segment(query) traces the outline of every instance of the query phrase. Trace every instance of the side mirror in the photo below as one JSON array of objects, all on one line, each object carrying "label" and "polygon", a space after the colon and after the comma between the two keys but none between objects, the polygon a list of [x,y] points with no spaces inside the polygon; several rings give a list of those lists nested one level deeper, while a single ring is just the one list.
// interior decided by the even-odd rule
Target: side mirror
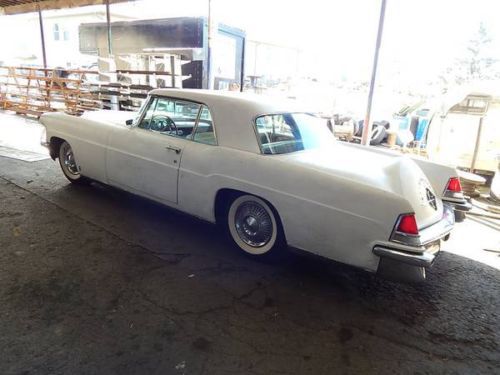
[{"label": "side mirror", "polygon": [[132,119],[128,119],[130,120],[126,120],[125,123],[127,126],[132,126],[134,122],[134,120]]}]

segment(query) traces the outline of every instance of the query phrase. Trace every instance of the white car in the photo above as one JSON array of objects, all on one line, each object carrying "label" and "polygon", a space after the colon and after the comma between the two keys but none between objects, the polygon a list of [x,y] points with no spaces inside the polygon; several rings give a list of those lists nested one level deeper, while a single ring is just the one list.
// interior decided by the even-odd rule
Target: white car
[{"label": "white car", "polygon": [[322,120],[308,113],[293,103],[242,94],[192,90],[159,89],[153,91],[134,120],[125,121],[131,116],[130,112],[87,112],[81,118],[54,112],[40,117],[47,130],[43,142],[50,150],[51,158],[57,158],[66,177],[75,184],[91,179],[140,195],[214,223],[222,223],[238,248],[253,256],[268,256],[288,246],[371,271],[413,280],[425,279],[425,268],[431,265],[440,249],[440,241],[447,238],[454,225],[453,210],[441,200],[443,194],[453,201],[462,202],[463,198],[455,169],[423,161],[416,161],[374,149],[337,142]]}]

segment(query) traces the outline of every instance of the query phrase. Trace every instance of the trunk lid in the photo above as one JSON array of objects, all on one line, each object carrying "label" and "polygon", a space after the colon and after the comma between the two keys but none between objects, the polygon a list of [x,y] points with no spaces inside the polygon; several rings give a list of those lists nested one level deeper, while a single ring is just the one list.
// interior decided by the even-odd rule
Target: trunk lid
[{"label": "trunk lid", "polygon": [[400,196],[408,201],[415,213],[419,230],[433,224],[441,219],[443,212],[442,201],[433,189],[424,173],[413,160],[406,156],[396,156],[373,152],[368,148],[356,148],[338,143],[329,149],[310,150],[274,156],[292,163],[316,170],[321,173],[350,180],[354,183],[362,184],[387,191]]}]

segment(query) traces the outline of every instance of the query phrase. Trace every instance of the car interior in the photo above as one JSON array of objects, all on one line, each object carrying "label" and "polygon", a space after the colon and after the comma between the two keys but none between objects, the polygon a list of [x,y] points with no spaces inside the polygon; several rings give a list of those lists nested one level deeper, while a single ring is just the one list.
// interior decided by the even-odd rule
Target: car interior
[{"label": "car interior", "polygon": [[166,135],[189,139],[198,142],[212,145],[216,144],[216,138],[212,120],[209,110],[205,105],[165,98],[154,98],[150,103],[147,112],[137,127]]},{"label": "car interior", "polygon": [[291,117],[284,114],[278,114],[276,115],[269,115],[258,117],[256,120],[256,128],[260,138],[261,149],[264,154],[278,154],[294,152],[304,149],[300,133],[296,125]]}]

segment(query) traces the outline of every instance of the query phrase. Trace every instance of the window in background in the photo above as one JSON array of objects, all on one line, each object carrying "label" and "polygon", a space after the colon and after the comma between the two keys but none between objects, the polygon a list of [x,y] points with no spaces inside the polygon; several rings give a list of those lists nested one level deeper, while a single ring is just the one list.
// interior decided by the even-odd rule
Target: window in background
[{"label": "window in background", "polygon": [[60,31],[59,26],[56,22],[53,27],[53,36],[55,41],[59,41],[60,39]]}]

